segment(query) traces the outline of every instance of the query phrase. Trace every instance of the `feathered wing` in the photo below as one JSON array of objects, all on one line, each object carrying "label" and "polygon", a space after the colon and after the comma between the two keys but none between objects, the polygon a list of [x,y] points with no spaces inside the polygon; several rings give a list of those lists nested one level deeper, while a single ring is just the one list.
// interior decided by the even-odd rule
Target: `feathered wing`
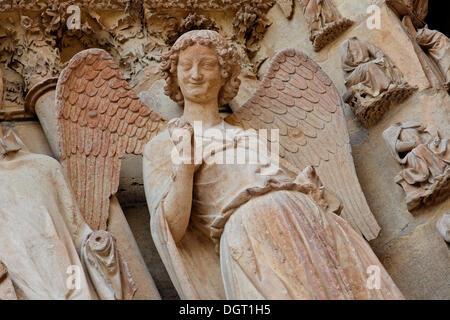
[{"label": "feathered wing", "polygon": [[106,228],[109,211],[110,196],[118,191],[121,161],[125,153],[142,154],[144,145],[165,126],[165,121],[154,111],[144,105],[122,76],[118,66],[106,51],[99,49],[88,49],[75,55],[62,72],[58,80],[56,92],[56,99],[61,160],[82,213],[87,223],[95,230]]},{"label": "feathered wing", "polygon": [[287,49],[277,54],[273,60],[271,65],[259,88],[249,101],[225,120],[231,124],[237,125],[247,129],[279,129],[280,146],[279,150],[281,158],[300,169],[308,165],[315,167],[324,185],[340,197],[343,205],[342,215],[355,229],[360,231],[368,241],[375,238],[381,230],[368,206],[357,177],[351,152],[349,137],[343,112],[343,104],[340,96],[333,83],[317,64],[302,52],[294,49]]}]

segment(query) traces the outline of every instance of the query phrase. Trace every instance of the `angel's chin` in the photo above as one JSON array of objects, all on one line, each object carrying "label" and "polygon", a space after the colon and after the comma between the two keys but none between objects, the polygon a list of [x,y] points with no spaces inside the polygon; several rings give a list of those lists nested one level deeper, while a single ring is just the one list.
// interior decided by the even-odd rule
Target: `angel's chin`
[{"label": "angel's chin", "polygon": [[199,103],[200,102],[206,101],[208,96],[207,92],[204,90],[191,90],[186,96],[185,94],[185,98],[187,98],[192,101]]}]

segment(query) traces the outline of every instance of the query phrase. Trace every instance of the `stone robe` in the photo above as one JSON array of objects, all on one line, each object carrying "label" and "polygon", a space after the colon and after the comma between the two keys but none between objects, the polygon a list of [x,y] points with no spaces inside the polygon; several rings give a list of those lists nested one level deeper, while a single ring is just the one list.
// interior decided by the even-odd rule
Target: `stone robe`
[{"label": "stone robe", "polygon": [[[297,176],[282,166],[274,165],[274,158],[259,152],[261,158],[253,164],[248,156],[257,152],[260,141],[255,144],[247,143],[253,134],[236,127],[223,123],[212,129],[220,131],[225,139],[195,134],[196,145],[203,144],[202,163],[195,172],[190,224],[187,232],[180,242],[175,244],[164,216],[165,198],[170,190],[173,179],[177,178],[170,156],[174,146],[166,129],[150,142],[144,149],[144,177],[147,199],[151,216],[152,235],[161,257],[182,299],[403,299],[402,295],[365,241],[349,225],[345,220],[330,211],[323,197],[323,188],[313,169],[309,167]],[[366,286],[368,266],[376,266],[380,271],[380,290],[371,290]],[[247,155],[245,163],[225,164],[225,159],[236,158],[240,151]]]},{"label": "stone robe", "polygon": [[[0,127],[0,260],[6,266],[18,299],[34,300],[99,299],[130,299],[134,293],[134,285],[124,261],[120,261],[120,255],[111,244],[113,240],[111,235],[101,237],[105,231],[93,232],[84,221],[62,172],[61,165],[54,159],[44,155],[29,153],[18,138],[10,131],[4,138]],[[79,259],[82,252],[85,259]],[[108,270],[100,268],[106,265]],[[71,279],[78,279],[74,283]]]}]

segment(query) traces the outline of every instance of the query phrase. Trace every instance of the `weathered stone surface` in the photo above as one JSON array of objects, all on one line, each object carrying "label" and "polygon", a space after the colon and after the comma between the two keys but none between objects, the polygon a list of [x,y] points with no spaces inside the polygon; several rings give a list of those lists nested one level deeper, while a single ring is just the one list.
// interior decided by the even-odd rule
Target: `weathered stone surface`
[{"label": "weathered stone surface", "polygon": [[424,219],[414,227],[406,226],[403,235],[385,245],[376,252],[383,264],[407,299],[444,299],[449,296],[450,286],[450,249],[436,229],[436,221],[442,211],[450,210],[450,202],[448,202],[439,206]]}]

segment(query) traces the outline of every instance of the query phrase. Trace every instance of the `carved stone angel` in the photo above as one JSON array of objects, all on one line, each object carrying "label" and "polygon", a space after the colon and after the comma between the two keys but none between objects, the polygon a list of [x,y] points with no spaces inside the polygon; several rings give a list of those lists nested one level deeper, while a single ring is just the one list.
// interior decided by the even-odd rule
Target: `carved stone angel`
[{"label": "carved stone angel", "polygon": [[[184,106],[184,117],[170,121],[168,126],[146,145],[144,151],[144,180],[151,221],[152,237],[181,299],[403,299],[402,295],[364,239],[342,218],[334,213],[340,210],[336,196],[323,186],[317,175],[343,181],[328,184],[336,190],[355,188],[355,193],[339,193],[344,201],[344,213],[349,199],[360,205],[365,203],[353,168],[340,98],[331,81],[313,61],[296,50],[285,50],[276,56],[268,73],[254,96],[225,122],[219,117],[219,106],[228,103],[236,95],[239,85],[240,62],[237,52],[215,31],[199,30],[183,34],[164,57],[163,69],[167,80],[166,94]],[[277,166],[277,158],[260,152],[261,140],[255,145],[245,142],[255,134],[247,128],[280,129],[280,153],[284,157]],[[380,271],[381,283],[380,290],[371,290],[366,286],[368,266],[376,266]],[[241,151],[249,157],[256,153],[260,159],[256,162],[221,164],[220,159],[231,159]],[[199,161],[188,161],[193,149],[196,153],[200,147]],[[180,162],[173,160],[174,151],[187,156]],[[349,219],[365,212],[363,205],[355,216],[348,215]],[[185,135],[180,139],[179,130]]]},{"label": "carved stone angel", "polygon": [[348,90],[344,96],[344,100],[349,103],[358,119],[367,127],[376,123],[387,110],[391,103],[399,103],[408,97],[416,88],[411,86],[404,80],[401,72],[383,52],[375,46],[369,42],[360,40],[356,37],[352,37],[343,42],[340,49],[341,61],[344,74],[345,84]]},{"label": "carved stone angel", "polygon": [[332,0],[300,0],[300,6],[302,7],[303,13],[306,19],[310,29],[310,39],[313,44],[314,49],[318,51],[336,38],[353,24],[352,20],[342,17]]},{"label": "carved stone angel", "polygon": [[408,209],[411,210],[422,204],[432,203],[444,199],[450,195],[450,185],[449,181],[450,173],[450,140],[446,138],[441,138],[439,134],[435,128],[431,126],[426,126],[418,122],[412,121],[403,123],[395,123],[383,132],[383,137],[389,148],[390,152],[397,162],[401,164],[403,168],[395,178],[396,182],[401,185],[406,194],[406,201]]},{"label": "carved stone angel", "polygon": [[[6,268],[0,267],[0,299],[4,293],[22,299],[131,299],[135,291],[134,285],[125,262],[115,247],[115,241],[109,233],[101,231],[95,232],[85,223],[63,174],[60,164],[51,157],[30,153],[15,132],[11,128],[4,134],[0,126],[0,260]],[[2,283],[4,275],[10,276]]]}]

